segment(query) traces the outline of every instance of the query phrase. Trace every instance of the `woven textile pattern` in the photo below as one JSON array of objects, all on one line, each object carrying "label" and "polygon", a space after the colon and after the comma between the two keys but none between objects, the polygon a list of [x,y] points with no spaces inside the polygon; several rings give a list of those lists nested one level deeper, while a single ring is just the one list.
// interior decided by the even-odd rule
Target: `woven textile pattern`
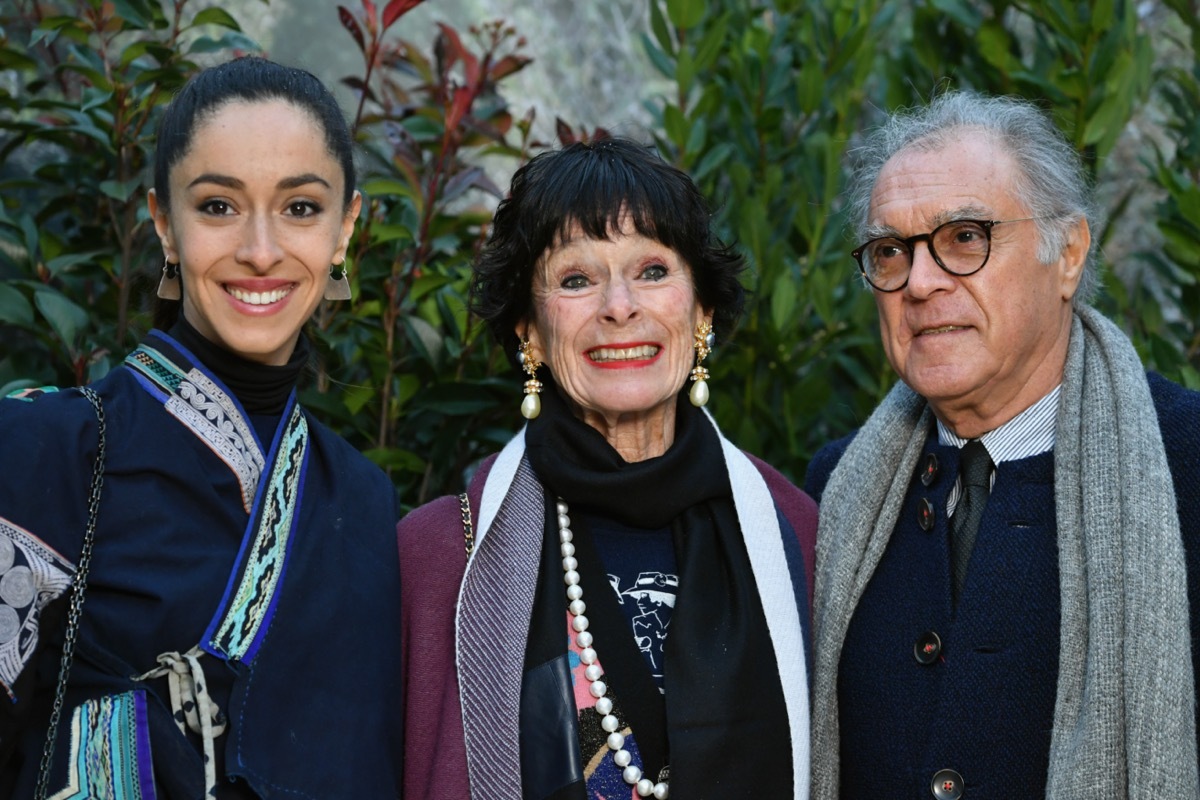
[{"label": "woven textile pattern", "polygon": [[499,612],[489,598],[510,597],[512,609],[531,608],[539,564],[544,522],[544,493],[527,461],[522,459],[515,476],[513,487],[499,508],[494,523],[482,538],[465,574],[460,608],[458,653],[464,724],[472,796],[498,800],[519,800],[521,793],[518,715],[514,713],[520,697],[524,655],[530,622],[528,615]]}]

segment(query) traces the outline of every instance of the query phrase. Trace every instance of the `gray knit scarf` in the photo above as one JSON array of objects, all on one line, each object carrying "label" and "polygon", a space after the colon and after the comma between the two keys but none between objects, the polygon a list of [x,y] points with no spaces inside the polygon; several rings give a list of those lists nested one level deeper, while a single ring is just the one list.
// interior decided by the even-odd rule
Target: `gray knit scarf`
[{"label": "gray knit scarf", "polygon": [[[1093,309],[1080,308],[1073,323],[1058,412],[1054,458],[1061,601],[1060,667],[1046,796],[1055,800],[1120,800],[1124,798],[1194,798],[1199,797],[1192,669],[1184,556],[1171,477],[1143,367],[1130,342],[1118,328]],[[817,543],[812,748],[813,800],[839,797],[838,663],[851,616],[886,547],[933,418],[925,401],[902,383],[897,385],[863,426],[832,473],[822,499]]]}]

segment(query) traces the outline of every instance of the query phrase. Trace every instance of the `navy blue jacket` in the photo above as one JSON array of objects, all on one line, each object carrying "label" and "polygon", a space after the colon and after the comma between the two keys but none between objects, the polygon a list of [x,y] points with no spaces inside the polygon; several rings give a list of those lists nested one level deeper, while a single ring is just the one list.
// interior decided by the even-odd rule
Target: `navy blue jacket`
[{"label": "navy blue jacket", "polygon": [[[218,798],[398,797],[401,753],[400,588],[394,490],[385,475],[346,442],[301,411],[280,419],[272,444],[242,411],[193,394],[207,373],[171,338],[153,332],[146,343],[165,360],[147,359],[151,373],[123,365],[93,386],[102,399],[108,425],[104,485],[77,651],[56,744],[51,794],[70,782],[84,787],[103,779],[124,795],[195,799],[203,795],[203,756],[194,735],[180,733],[172,719],[166,678],[131,679],[154,668],[157,654],[204,645],[202,663],[210,688],[229,720],[229,729],[217,739]],[[30,603],[3,590],[8,574],[34,563],[40,585],[54,584],[54,570],[70,573],[78,562],[86,515],[86,497],[97,445],[97,419],[91,405],[74,389],[0,403],[0,613],[21,621],[24,637],[37,636],[37,648],[14,650],[16,661],[0,663],[18,702],[0,692],[0,777],[0,797],[31,797],[57,673],[62,627],[51,591]],[[294,526],[277,528],[283,541],[256,539],[250,520],[288,508],[289,499],[273,495],[272,453],[276,449],[294,455],[282,460],[296,480],[285,485],[295,496]],[[307,450],[286,450],[290,419],[307,421]],[[247,477],[247,448],[267,456],[256,493]],[[265,587],[248,603],[238,603],[235,588],[246,585]],[[86,709],[94,729],[71,731],[79,709]],[[5,712],[24,706],[18,726],[5,725]],[[221,633],[240,607],[245,615],[237,630]],[[250,582],[240,580],[240,565],[255,563]],[[195,379],[183,382],[167,361]],[[273,547],[279,557],[258,558]]]},{"label": "navy blue jacket", "polygon": [[[838,677],[842,797],[927,798],[934,773],[947,768],[961,773],[970,800],[1044,797],[1057,680],[1060,617],[1052,452],[1001,465],[980,528],[956,614],[952,607],[946,500],[958,470],[958,449],[938,445],[936,428],[930,432],[888,547],[852,617],[840,662]],[[1175,488],[1187,566],[1194,666],[1200,655],[1200,396],[1151,373],[1149,380]],[[805,489],[819,501],[831,473],[855,434],[824,447],[810,464]]]}]

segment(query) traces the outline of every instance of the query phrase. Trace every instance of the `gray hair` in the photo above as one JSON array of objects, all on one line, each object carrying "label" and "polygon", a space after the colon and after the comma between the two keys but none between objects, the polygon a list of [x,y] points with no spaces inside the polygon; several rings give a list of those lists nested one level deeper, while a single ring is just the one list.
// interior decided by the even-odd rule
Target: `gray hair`
[{"label": "gray hair", "polygon": [[1046,265],[1059,257],[1069,242],[1069,231],[1082,219],[1086,219],[1094,235],[1074,299],[1076,305],[1090,303],[1099,289],[1100,277],[1094,256],[1100,217],[1081,158],[1048,116],[1028,100],[1006,96],[990,97],[966,91],[949,91],[934,98],[929,105],[894,113],[854,151],[857,161],[847,189],[848,210],[859,237],[867,238],[870,200],[880,173],[889,159],[911,146],[928,151],[949,145],[967,129],[979,129],[1007,150],[1019,169],[1014,181],[1016,197],[1034,216],[1039,238],[1037,258]]}]

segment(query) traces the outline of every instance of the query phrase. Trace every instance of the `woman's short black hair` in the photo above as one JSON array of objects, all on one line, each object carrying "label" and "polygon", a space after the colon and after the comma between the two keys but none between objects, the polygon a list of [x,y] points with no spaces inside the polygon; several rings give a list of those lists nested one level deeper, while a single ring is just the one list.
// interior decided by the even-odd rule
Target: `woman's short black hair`
[{"label": "woman's short black hair", "polygon": [[588,143],[576,143],[562,149],[538,155],[514,173],[509,196],[498,206],[489,238],[475,264],[471,306],[512,359],[518,345],[514,327],[530,314],[534,268],[546,251],[560,242],[576,224],[589,237],[606,240],[619,226],[622,215],[627,213],[637,232],[674,250],[690,268],[700,305],[713,311],[717,335],[728,335],[740,317],[745,293],[737,275],[745,268],[744,258],[732,247],[720,242],[710,228],[710,208],[688,174],[664,161],[654,150],[631,140],[615,137]]},{"label": "woman's short black hair", "polygon": [[205,69],[193,76],[170,102],[158,125],[155,160],[154,184],[160,205],[169,209],[169,170],[188,153],[197,126],[230,102],[240,101],[249,102],[285,100],[309,112],[323,129],[328,150],[341,165],[344,177],[344,205],[349,206],[355,189],[355,169],[353,159],[353,140],[345,118],[336,100],[318,78],[304,70],[282,65],[260,57],[246,56]]}]

